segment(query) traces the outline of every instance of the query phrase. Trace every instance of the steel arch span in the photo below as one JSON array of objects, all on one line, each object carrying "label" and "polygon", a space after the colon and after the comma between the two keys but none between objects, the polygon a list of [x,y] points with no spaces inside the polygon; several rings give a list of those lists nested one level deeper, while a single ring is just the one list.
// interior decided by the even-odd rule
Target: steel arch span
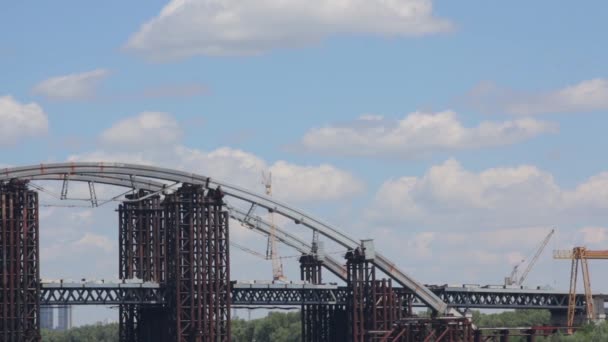
[{"label": "steel arch span", "polygon": [[[360,246],[360,242],[346,234],[336,227],[297,208],[269,197],[217,179],[202,175],[164,168],[142,165],[119,163],[85,162],[75,162],[71,163],[62,163],[44,164],[7,168],[0,171],[0,181],[7,181],[14,179],[60,180],[67,179],[75,181],[90,181],[126,187],[137,187],[154,191],[167,186],[161,182],[182,183],[200,185],[207,189],[221,187],[225,195],[271,211],[315,231],[349,250],[355,250]],[[440,314],[448,314],[448,305],[439,297],[418,281],[398,268],[396,264],[376,251],[374,258],[370,260],[372,264],[398,283],[409,290],[432,310]],[[306,243],[281,229],[278,238],[283,242],[301,251],[309,247]],[[248,222],[256,228],[263,231],[264,223],[261,219],[259,223],[251,223],[251,218],[244,212],[229,208],[233,217],[242,222]],[[339,263],[331,258],[323,265],[339,276],[342,272]]]}]

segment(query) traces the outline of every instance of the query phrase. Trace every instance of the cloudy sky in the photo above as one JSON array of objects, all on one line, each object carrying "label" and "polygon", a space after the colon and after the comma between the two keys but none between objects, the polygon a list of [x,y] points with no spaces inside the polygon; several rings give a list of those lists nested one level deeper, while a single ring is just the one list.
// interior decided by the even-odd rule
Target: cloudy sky
[{"label": "cloudy sky", "polygon": [[[500,283],[515,264],[528,257],[552,227],[558,232],[527,281],[531,285],[550,285],[565,290],[569,278],[567,262],[551,260],[550,250],[580,245],[604,249],[608,241],[608,164],[603,156],[608,145],[608,50],[604,44],[608,6],[604,1],[566,2],[517,0],[508,2],[427,0],[180,0],[140,1],[5,3],[0,14],[0,165],[5,166],[74,160],[124,161],[176,168],[204,174],[262,192],[261,171],[273,173],[275,196],[324,218],[357,238],[373,237],[379,249],[424,283]],[[115,201],[96,209],[85,208],[86,201],[73,201],[78,207],[62,209],[54,197],[44,193],[42,215],[43,278],[115,278],[117,271],[117,237]],[[232,279],[269,279],[272,273],[270,263],[234,249]],[[265,238],[233,224],[232,239],[264,254]],[[114,310],[78,310],[78,323],[116,317]],[[608,292],[601,264],[592,263],[592,286],[595,292]],[[288,277],[298,279],[293,250],[281,248]],[[98,197],[109,200],[122,190],[99,187]],[[74,185],[71,198],[87,198],[88,190]],[[310,234],[288,224],[284,227],[310,240]],[[49,193],[60,192],[61,184],[44,183]],[[329,244],[328,250],[339,257],[340,250]]]}]

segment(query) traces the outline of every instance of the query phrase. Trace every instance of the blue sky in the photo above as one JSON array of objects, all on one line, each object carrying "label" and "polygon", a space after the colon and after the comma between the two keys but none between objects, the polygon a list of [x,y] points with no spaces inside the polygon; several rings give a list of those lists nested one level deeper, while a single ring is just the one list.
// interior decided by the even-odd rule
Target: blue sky
[{"label": "blue sky", "polygon": [[[5,3],[0,15],[0,165],[15,165],[68,160],[140,161],[207,174],[262,191],[258,174],[264,169],[277,174],[277,195],[337,224],[358,237],[375,236],[378,244],[408,270],[425,282],[499,282],[521,255],[528,256],[551,226],[559,229],[554,247],[566,248],[576,242],[600,248],[608,239],[605,223],[608,194],[608,166],[602,157],[608,140],[605,130],[608,125],[608,48],[603,43],[608,27],[605,2],[512,1],[508,2],[400,0],[390,2],[347,0],[337,10],[335,1],[308,2],[296,0],[279,7],[276,0],[252,1],[172,1],[90,2],[70,1]],[[49,276],[60,277],[63,254],[84,253],[107,261],[115,257],[116,234],[109,209],[69,211],[49,208],[46,241]],[[554,265],[547,254],[531,280],[565,287],[568,268]],[[444,258],[446,254],[472,262],[458,271]],[[83,262],[75,262],[69,277],[92,274]],[[263,250],[264,240],[244,233],[239,238]],[[240,258],[242,277],[255,277],[244,255]],[[97,274],[112,277],[114,263],[101,263]],[[148,136],[155,141],[141,144]]]}]

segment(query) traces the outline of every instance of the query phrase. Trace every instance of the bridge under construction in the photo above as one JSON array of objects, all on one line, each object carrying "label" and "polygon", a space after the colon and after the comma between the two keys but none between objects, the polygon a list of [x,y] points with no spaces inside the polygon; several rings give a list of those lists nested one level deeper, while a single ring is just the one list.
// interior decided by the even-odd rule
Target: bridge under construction
[{"label": "bridge under construction", "polygon": [[[499,331],[475,329],[465,311],[474,308],[510,309],[521,308],[547,309],[561,316],[568,308],[568,293],[539,290],[428,286],[399,269],[398,265],[377,251],[372,240],[357,240],[335,227],[294,207],[271,198],[206,176],[175,170],[148,166],[112,163],[61,163],[16,167],[0,171],[0,341],[40,341],[40,305],[119,305],[119,333],[121,342],[150,341],[182,342],[231,341],[231,307],[298,307],[301,311],[303,341],[478,341],[503,338],[511,333],[507,328]],[[38,191],[31,181],[63,181],[62,196],[69,182],[87,182],[91,191],[91,202],[95,205],[94,184],[103,184],[129,189],[118,207],[119,256],[117,261],[120,283],[91,283],[44,282],[40,281],[40,229]],[[230,218],[264,234],[273,234],[278,241],[300,252],[301,283],[283,284],[250,284],[234,281],[230,271]],[[343,261],[322,252],[317,240],[309,242],[255,214],[257,207],[281,216],[346,249]],[[556,328],[530,327],[518,332],[532,340],[535,336],[554,332]],[[324,269],[341,279],[345,285],[330,285],[323,282]],[[416,317],[412,307],[427,307],[432,314],[428,317]],[[577,295],[575,306],[579,311],[584,309],[588,298]],[[237,204],[246,204],[243,210]]]}]

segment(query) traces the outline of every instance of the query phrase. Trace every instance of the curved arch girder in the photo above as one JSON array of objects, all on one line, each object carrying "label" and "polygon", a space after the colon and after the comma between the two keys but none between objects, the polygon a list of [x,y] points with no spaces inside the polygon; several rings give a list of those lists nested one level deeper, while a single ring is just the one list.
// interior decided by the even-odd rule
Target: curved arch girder
[{"label": "curved arch girder", "polygon": [[[77,182],[93,182],[101,184],[123,187],[129,187],[155,192],[162,191],[167,188],[165,183],[137,177],[127,177],[122,175],[106,176],[102,176],[94,174],[71,174],[68,179]],[[246,212],[228,204],[226,207],[231,218],[246,226],[250,229],[258,231],[266,235],[271,235],[271,224],[258,215],[250,215]],[[278,241],[290,247],[303,254],[309,254],[312,249],[312,246],[300,238],[275,225],[275,235]],[[337,260],[330,256],[325,256],[321,261],[323,266],[342,280],[347,281],[347,272],[345,267]],[[60,181],[64,180],[64,176],[56,174],[50,175],[46,174],[20,178],[31,180],[56,180]]]},{"label": "curved arch girder", "polygon": [[[320,220],[298,209],[264,195],[258,194],[237,186],[204,176],[170,169],[131,164],[79,162],[73,163],[44,164],[4,169],[0,174],[0,180],[9,180],[13,178],[24,178],[46,174],[84,174],[137,176],[183,183],[201,184],[207,187],[221,186],[226,195],[266,208],[316,231],[346,248],[353,249],[359,247],[359,242],[353,239],[335,227]],[[372,263],[404,287],[409,289],[423,302],[436,312],[443,313],[448,313],[448,305],[422,284],[399,269],[396,264],[377,252],[375,258]]]}]

